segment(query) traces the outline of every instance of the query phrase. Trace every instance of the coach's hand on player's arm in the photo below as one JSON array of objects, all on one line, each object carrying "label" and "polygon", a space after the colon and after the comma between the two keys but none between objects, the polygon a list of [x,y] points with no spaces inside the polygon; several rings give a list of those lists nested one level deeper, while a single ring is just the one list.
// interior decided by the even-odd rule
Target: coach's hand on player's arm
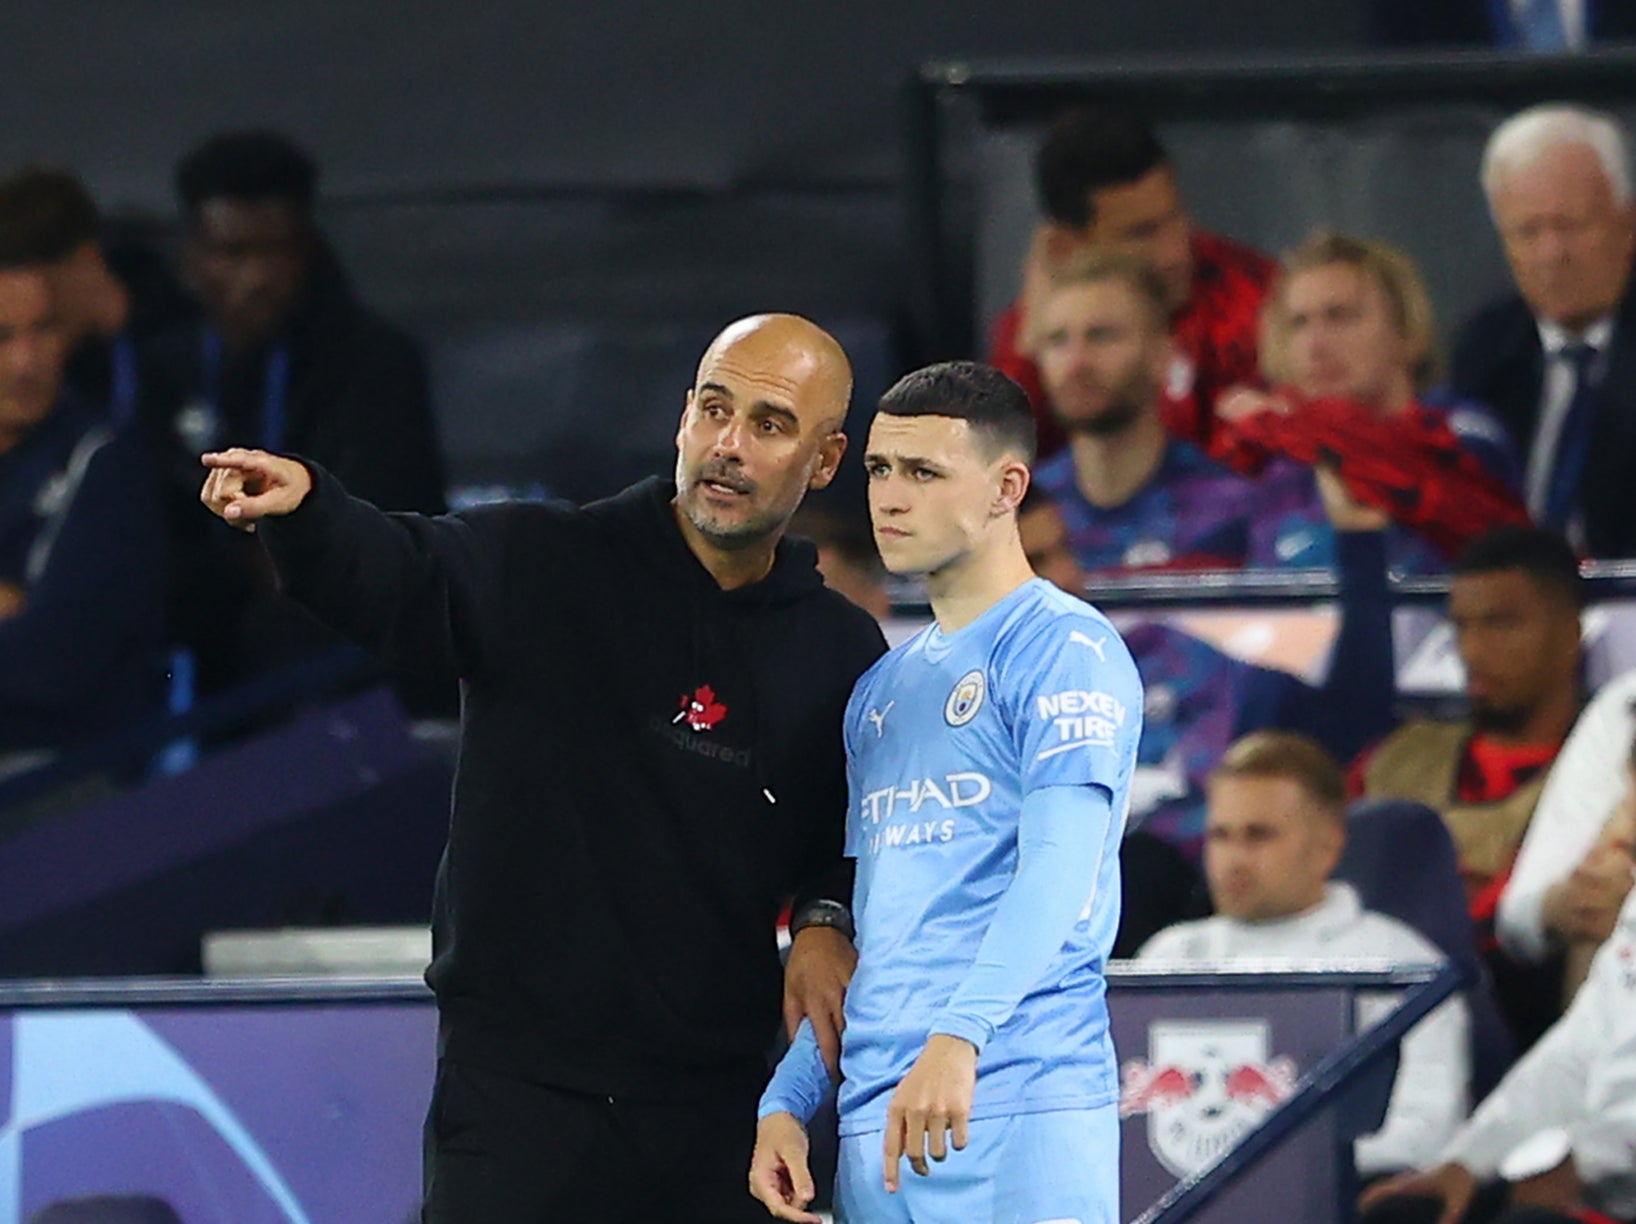
[{"label": "coach's hand on player's arm", "polygon": [[200,460],[209,471],[201,490],[200,499],[206,507],[229,524],[242,530],[253,531],[257,520],[265,517],[287,515],[297,508],[312,488],[312,476],[302,463],[260,450],[235,448],[220,452],[205,453]]},{"label": "coach's hand on player's arm", "polygon": [[1475,1195],[1476,1182],[1472,1173],[1463,1166],[1450,1162],[1425,1171],[1405,1172],[1372,1185],[1358,1199],[1359,1212],[1366,1212],[1383,1200],[1399,1195],[1426,1197],[1438,1200],[1443,1208],[1437,1224],[1458,1224]]},{"label": "coach's hand on player's arm", "polygon": [[888,1192],[895,1192],[899,1186],[900,1158],[905,1156],[916,1173],[925,1176],[929,1172],[928,1158],[939,1161],[946,1159],[950,1133],[954,1149],[965,1149],[976,1081],[977,1049],[970,1041],[944,1034],[933,1034],[910,1070],[894,1091],[888,1110],[885,1143],[885,1184]]},{"label": "coach's hand on player's arm", "polygon": [[788,1037],[792,1040],[802,1018],[810,1019],[823,1057],[832,1079],[838,1079],[841,1036],[844,1025],[844,999],[858,960],[853,942],[833,927],[807,926],[793,936],[785,973],[783,1011]]},{"label": "coach's hand on player's arm", "polygon": [[815,1189],[808,1165],[808,1137],[804,1127],[795,1116],[787,1112],[774,1112],[759,1120],[749,1176],[750,1194],[764,1205],[773,1217],[784,1220],[821,1224],[820,1216],[803,1210],[814,1198]]}]

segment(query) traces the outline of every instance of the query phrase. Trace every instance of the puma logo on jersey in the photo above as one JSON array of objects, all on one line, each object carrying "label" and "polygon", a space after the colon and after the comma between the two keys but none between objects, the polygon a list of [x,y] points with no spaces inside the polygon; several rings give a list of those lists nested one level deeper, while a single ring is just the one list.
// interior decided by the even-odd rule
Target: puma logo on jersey
[{"label": "puma logo on jersey", "polygon": [[877,738],[882,738],[884,734],[884,723],[887,716],[895,705],[895,700],[887,703],[885,707],[881,709],[871,708],[867,714],[867,719],[874,725],[877,732]]},{"label": "puma logo on jersey", "polygon": [[1106,663],[1105,650],[1107,639],[1106,635],[1094,640],[1084,633],[1077,630],[1069,632],[1068,641],[1086,646],[1097,654],[1099,661]]}]

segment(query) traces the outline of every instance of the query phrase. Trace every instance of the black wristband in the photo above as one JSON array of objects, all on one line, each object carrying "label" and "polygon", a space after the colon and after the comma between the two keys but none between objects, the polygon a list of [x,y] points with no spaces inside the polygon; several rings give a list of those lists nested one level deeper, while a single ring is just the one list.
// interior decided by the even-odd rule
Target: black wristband
[{"label": "black wristband", "polygon": [[809,902],[790,916],[789,931],[792,938],[807,927],[822,926],[837,930],[850,941],[855,940],[855,926],[850,910],[839,902],[821,899]]}]

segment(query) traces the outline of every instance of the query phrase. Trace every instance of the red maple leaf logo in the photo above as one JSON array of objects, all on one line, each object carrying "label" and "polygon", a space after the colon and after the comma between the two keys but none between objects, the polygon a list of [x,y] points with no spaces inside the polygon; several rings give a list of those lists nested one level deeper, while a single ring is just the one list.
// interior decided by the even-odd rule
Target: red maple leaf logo
[{"label": "red maple leaf logo", "polygon": [[680,712],[673,721],[685,721],[694,732],[701,732],[713,729],[728,713],[728,706],[718,701],[712,686],[706,685],[698,687],[691,697],[685,694],[680,699]]}]

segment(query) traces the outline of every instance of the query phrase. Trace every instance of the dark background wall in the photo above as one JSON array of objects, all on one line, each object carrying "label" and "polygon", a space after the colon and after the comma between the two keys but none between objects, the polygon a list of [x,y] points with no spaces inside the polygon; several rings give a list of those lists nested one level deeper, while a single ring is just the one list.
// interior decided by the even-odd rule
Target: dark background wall
[{"label": "dark background wall", "polygon": [[371,299],[424,328],[506,319],[659,319],[779,304],[815,312],[893,311],[902,289],[900,82],[917,62],[972,56],[1264,52],[1357,46],[1363,37],[1362,0],[1032,0],[1028,3],[836,0],[784,5],[746,2],[553,4],[508,0],[453,5],[416,0],[284,0],[280,3],[77,0],[13,0],[0,11],[0,163],[43,157],[79,168],[109,206],[169,214],[168,171],[180,150],[225,125],[275,125],[310,145],[325,165],[328,223]]}]

